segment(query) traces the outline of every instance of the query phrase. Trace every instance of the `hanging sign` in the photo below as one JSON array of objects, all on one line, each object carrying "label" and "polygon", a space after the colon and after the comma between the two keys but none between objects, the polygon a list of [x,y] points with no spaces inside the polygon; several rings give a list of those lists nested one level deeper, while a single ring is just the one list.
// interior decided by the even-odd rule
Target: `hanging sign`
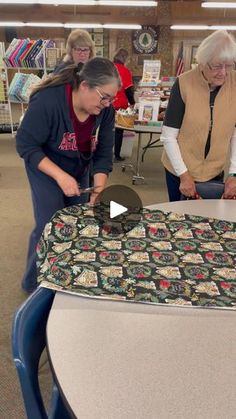
[{"label": "hanging sign", "polygon": [[150,54],[157,53],[158,47],[159,30],[159,26],[143,26],[141,30],[139,30],[133,31],[132,35],[132,39],[133,51],[134,52],[138,54]]}]

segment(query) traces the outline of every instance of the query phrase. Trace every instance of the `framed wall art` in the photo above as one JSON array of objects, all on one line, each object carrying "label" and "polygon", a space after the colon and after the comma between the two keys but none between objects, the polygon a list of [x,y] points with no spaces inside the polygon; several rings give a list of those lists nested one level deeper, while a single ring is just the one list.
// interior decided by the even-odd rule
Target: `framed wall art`
[{"label": "framed wall art", "polygon": [[191,54],[191,64],[197,63],[196,62],[196,57],[195,59],[197,51],[198,47],[198,46],[193,45],[192,47]]},{"label": "framed wall art", "polygon": [[103,57],[104,53],[103,51],[103,47],[97,46],[95,46],[96,56],[99,57]]},{"label": "framed wall art", "polygon": [[95,45],[96,46],[103,46],[103,33],[94,33],[93,37]]}]

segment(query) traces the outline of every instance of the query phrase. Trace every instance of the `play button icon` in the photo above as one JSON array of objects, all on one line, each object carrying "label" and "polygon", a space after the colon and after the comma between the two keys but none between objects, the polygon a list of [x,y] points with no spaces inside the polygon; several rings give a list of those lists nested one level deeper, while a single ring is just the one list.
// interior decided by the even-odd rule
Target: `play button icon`
[{"label": "play button icon", "polygon": [[124,207],[124,206],[117,203],[118,202],[110,201],[110,218],[112,219],[128,211],[128,208]]},{"label": "play button icon", "polygon": [[110,236],[123,235],[130,231],[138,225],[142,218],[142,210],[143,208],[141,199],[133,189],[123,185],[111,185],[103,190],[98,196],[94,209],[94,215],[97,223],[98,223],[101,230],[101,236],[104,237],[108,235]]}]

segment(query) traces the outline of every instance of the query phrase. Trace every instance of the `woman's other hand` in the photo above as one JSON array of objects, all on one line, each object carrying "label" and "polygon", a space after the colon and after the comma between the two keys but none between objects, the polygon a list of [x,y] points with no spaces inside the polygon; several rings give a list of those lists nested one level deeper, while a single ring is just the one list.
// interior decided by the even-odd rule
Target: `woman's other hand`
[{"label": "woman's other hand", "polygon": [[182,195],[183,195],[187,198],[194,198],[197,194],[197,193],[194,181],[191,176],[188,172],[186,172],[181,175],[180,176],[180,185],[179,189]]},{"label": "woman's other hand", "polygon": [[99,194],[105,189],[108,177],[107,174],[101,173],[96,173],[94,176],[94,191],[90,196],[90,202],[89,200],[90,205],[94,205],[94,204],[99,202]]},{"label": "woman's other hand", "polygon": [[78,196],[80,195],[79,186],[77,182],[73,177],[63,170],[53,162],[47,157],[44,157],[40,162],[38,166],[38,169],[47,175],[53,178],[66,196],[71,197],[76,195]]},{"label": "woman's other hand", "polygon": [[224,199],[236,199],[236,177],[228,176],[225,181],[225,184],[224,193],[222,197]]},{"label": "woman's other hand", "polygon": [[80,191],[79,186],[75,178],[74,178],[65,172],[62,174],[56,179],[57,183],[62,190],[63,192],[67,197],[78,196],[80,195]]},{"label": "woman's other hand", "polygon": [[94,192],[91,193],[90,198],[90,202],[89,200],[90,205],[94,205],[99,202],[99,194],[104,190],[104,186],[100,187],[98,186],[94,188]]}]

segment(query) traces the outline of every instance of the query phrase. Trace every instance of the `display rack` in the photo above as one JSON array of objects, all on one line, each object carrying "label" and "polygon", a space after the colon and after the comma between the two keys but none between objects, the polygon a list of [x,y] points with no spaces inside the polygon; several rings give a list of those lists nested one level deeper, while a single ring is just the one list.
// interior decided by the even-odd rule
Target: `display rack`
[{"label": "display rack", "polygon": [[[11,131],[13,136],[18,124],[12,124],[12,112],[11,103],[19,103],[21,107],[21,114],[23,115],[25,111],[25,104],[27,104],[33,87],[40,82],[41,77],[46,77],[49,72],[53,71],[61,55],[61,50],[55,46],[55,42],[52,40],[42,40],[18,39],[14,38],[4,54],[2,54],[2,66],[6,81],[5,85],[6,85],[5,95],[8,105],[6,112],[11,121]],[[10,77],[11,81],[9,84],[9,74],[13,70],[15,74]],[[41,73],[40,77],[34,73]]]},{"label": "display rack", "polygon": [[[141,82],[137,87],[135,94],[136,103],[147,102],[151,106],[152,103],[159,102],[158,106],[159,108],[158,117],[154,120],[163,120],[165,111],[167,107],[170,95],[171,89],[175,81],[176,77],[163,77],[158,83],[156,87],[142,85]],[[150,119],[150,123],[156,121],[152,121],[153,118],[147,118],[146,122],[143,118],[138,118],[145,124]]]},{"label": "display rack", "polygon": [[7,71],[4,63],[3,58],[5,54],[5,50],[4,43],[0,42],[0,134],[3,133],[8,133],[11,132],[12,134],[14,129],[13,124],[11,108],[11,104],[8,97],[8,89],[9,87],[8,82]]}]

